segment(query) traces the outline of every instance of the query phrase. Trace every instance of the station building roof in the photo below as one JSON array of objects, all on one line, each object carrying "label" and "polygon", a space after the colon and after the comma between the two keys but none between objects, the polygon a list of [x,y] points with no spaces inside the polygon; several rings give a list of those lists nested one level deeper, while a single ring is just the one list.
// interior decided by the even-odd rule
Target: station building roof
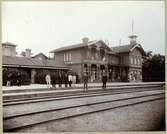
[{"label": "station building roof", "polygon": [[50,52],[50,53],[59,52],[65,51],[68,50],[80,48],[93,45],[99,42],[103,43],[103,45],[104,43],[106,47],[108,47],[109,50],[111,48],[109,47],[108,46],[101,40],[93,40],[91,41],[86,42],[88,43],[83,43],[83,42],[78,44],[70,45],[58,48],[51,51]]},{"label": "station building roof", "polygon": [[20,67],[35,68],[39,68],[54,69],[68,69],[68,67],[60,63],[58,63],[54,60],[41,60],[33,58],[21,57],[15,57],[7,56],[3,56],[2,61],[2,66],[11,67]]},{"label": "station building roof", "polygon": [[119,53],[127,53],[131,51],[135,48],[139,48],[143,55],[145,55],[145,52],[141,45],[136,43],[137,44],[129,44],[120,46],[112,47],[111,48],[114,52]]},{"label": "station building roof", "polygon": [[87,45],[83,43],[80,43],[66,46],[55,49],[51,51],[50,52],[50,53],[59,52],[67,50],[79,48],[84,47],[90,44],[93,44],[91,43],[96,41],[89,41]]}]

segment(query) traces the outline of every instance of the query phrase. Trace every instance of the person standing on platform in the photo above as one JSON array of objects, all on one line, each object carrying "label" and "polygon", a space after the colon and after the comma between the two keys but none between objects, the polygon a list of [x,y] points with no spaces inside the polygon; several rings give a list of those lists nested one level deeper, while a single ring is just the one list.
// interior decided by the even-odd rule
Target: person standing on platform
[{"label": "person standing on platform", "polygon": [[102,84],[102,89],[106,89],[107,76],[106,72],[104,70],[102,73],[102,80],[103,86]]},{"label": "person standing on platform", "polygon": [[12,74],[13,73],[9,73],[7,76],[7,85],[5,86],[11,86]]},{"label": "person standing on platform", "polygon": [[68,84],[68,77],[67,73],[65,73],[64,78],[65,87],[69,87],[67,86]]},{"label": "person standing on platform", "polygon": [[86,70],[83,74],[83,78],[84,88],[84,92],[88,90],[88,76]]},{"label": "person standing on platform", "polygon": [[53,81],[51,81],[52,87],[56,88],[56,73],[54,72],[51,76],[51,80]]},{"label": "person standing on platform", "polygon": [[60,72],[58,78],[59,87],[62,87],[62,74]]},{"label": "person standing on platform", "polygon": [[70,73],[68,76],[69,87],[71,87],[72,81],[72,75]]},{"label": "person standing on platform", "polygon": [[46,83],[50,89],[51,87],[51,78],[49,74],[47,74],[45,78],[46,82]]},{"label": "person standing on platform", "polygon": [[22,78],[21,77],[21,73],[19,71],[17,74],[17,85],[20,86],[21,86],[21,82]]},{"label": "person standing on platform", "polygon": [[76,75],[73,75],[72,78],[72,82],[75,88],[76,80]]},{"label": "person standing on platform", "polygon": [[58,88],[59,80],[59,73],[57,72],[55,76],[55,86],[56,88],[56,84]]}]

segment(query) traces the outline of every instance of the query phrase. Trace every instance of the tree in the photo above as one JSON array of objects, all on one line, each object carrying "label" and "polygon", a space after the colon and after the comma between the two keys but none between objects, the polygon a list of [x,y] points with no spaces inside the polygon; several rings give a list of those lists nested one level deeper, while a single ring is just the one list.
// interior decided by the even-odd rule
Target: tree
[{"label": "tree", "polygon": [[165,56],[158,54],[154,54],[153,56],[152,52],[147,52],[143,62],[142,71],[143,81],[165,81]]}]

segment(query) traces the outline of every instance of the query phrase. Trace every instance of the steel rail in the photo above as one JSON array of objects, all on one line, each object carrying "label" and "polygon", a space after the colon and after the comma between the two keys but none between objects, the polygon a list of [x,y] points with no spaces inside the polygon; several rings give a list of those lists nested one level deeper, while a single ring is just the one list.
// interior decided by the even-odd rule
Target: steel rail
[{"label": "steel rail", "polygon": [[[159,88],[161,87],[158,86],[156,87],[151,87],[148,89],[137,89],[139,88],[133,89],[129,89],[125,91],[123,90],[113,89],[109,89],[103,90],[96,92],[89,92],[91,91],[85,92],[80,92],[77,94],[67,94],[61,95],[49,96],[41,97],[21,99],[16,99],[18,100],[13,99],[5,101],[3,101],[3,106],[14,105],[29,103],[33,103],[49,101],[59,100],[66,99],[82,98],[85,97],[92,97],[96,96],[111,95],[124,93],[139,92],[148,91],[157,90],[158,87]],[[141,87],[144,88],[146,87]],[[158,89],[159,91],[160,89]]]},{"label": "steel rail", "polygon": [[[70,118],[84,115],[95,113],[104,111],[114,109],[126,107],[139,104],[145,103],[158,100],[162,100],[166,98],[161,96],[160,97],[151,99],[138,102],[128,104],[124,104],[119,106],[112,107],[108,107],[103,109],[96,110],[83,113],[73,115],[65,117],[61,117],[57,119],[49,119],[45,121],[37,122],[39,123],[29,124],[27,125],[21,124],[21,126],[19,126],[11,128],[5,128],[4,131],[6,132],[17,131],[18,129],[30,127],[34,125],[36,125],[49,122],[59,120]],[[98,104],[91,104],[94,105],[98,105],[104,103],[110,103],[108,102],[102,102]],[[126,99],[122,99],[121,101],[125,100]],[[146,95],[146,97],[148,96],[150,95]],[[139,97],[137,98],[141,98],[143,97]],[[115,101],[119,101],[121,100],[117,100]],[[89,107],[91,105],[90,103]],[[87,106],[89,105],[84,105]],[[133,99],[135,99],[134,97]],[[127,98],[126,100],[128,100]],[[49,110],[48,112],[50,112]],[[17,118],[16,116],[15,118]],[[23,117],[24,119],[24,116]]]}]

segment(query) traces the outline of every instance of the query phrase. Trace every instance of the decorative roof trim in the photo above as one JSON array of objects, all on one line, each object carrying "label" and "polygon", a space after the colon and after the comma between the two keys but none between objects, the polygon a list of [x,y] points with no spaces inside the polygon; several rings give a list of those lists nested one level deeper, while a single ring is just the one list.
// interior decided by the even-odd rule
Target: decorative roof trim
[{"label": "decorative roof trim", "polygon": [[131,48],[130,51],[132,51],[137,47],[141,48],[141,45],[139,44],[137,44]]},{"label": "decorative roof trim", "polygon": [[136,47],[140,49],[141,49],[141,50],[143,54],[143,55],[147,55],[146,54],[144,50],[140,44],[137,44],[131,48],[130,51],[131,53]]}]

